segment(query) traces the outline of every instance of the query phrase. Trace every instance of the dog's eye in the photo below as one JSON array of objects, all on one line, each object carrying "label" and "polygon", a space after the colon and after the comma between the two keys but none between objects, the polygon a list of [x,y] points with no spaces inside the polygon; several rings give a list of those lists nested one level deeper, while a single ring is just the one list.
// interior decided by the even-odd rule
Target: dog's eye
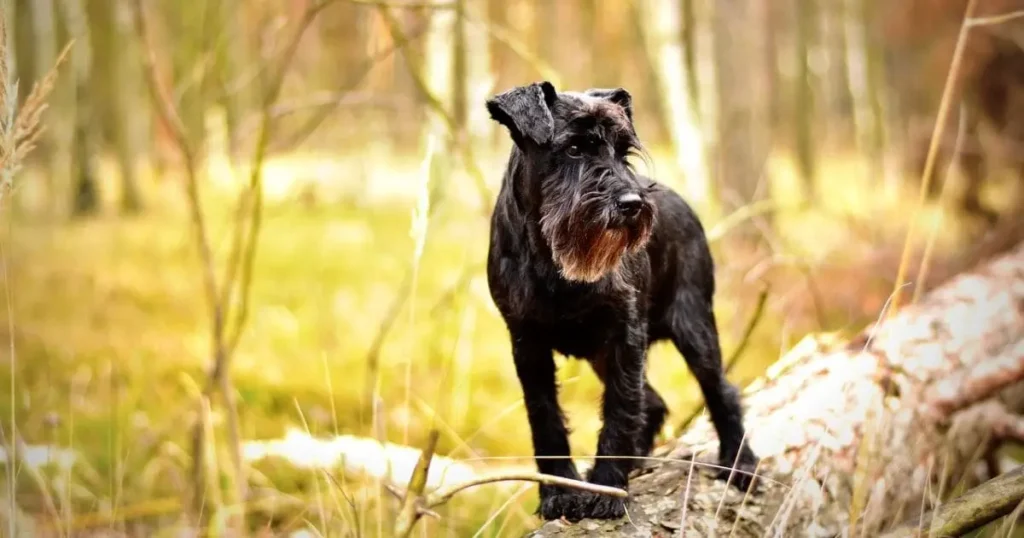
[{"label": "dog's eye", "polygon": [[567,155],[574,158],[578,157],[582,155],[582,151],[579,145],[573,144],[568,147],[566,151]]}]

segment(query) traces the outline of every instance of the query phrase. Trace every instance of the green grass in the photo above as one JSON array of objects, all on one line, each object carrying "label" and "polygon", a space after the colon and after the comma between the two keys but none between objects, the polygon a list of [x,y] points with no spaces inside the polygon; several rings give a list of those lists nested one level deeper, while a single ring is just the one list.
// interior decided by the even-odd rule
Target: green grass
[{"label": "green grass", "polygon": [[[69,519],[80,521],[114,507],[123,515],[152,510],[170,519],[188,478],[187,441],[197,388],[203,383],[210,356],[209,320],[196,251],[184,212],[174,200],[163,200],[163,205],[135,218],[108,217],[62,223],[20,218],[2,227],[13,319],[0,323],[0,332],[13,323],[17,362],[11,370],[9,349],[0,350],[0,415],[5,426],[13,414],[21,435],[30,442],[74,447],[86,462],[73,479],[79,493]],[[414,245],[409,230],[412,203],[271,204],[267,209],[256,264],[250,322],[231,367],[245,439],[280,437],[288,427],[307,427],[314,435],[347,434],[373,436],[364,390],[367,353],[407,268]],[[389,441],[418,446],[424,443],[434,411],[444,424],[439,452],[460,459],[481,456],[522,458],[481,464],[482,469],[531,464],[530,437],[504,327],[490,300],[482,273],[439,311],[430,310],[451,291],[467,266],[481,263],[486,251],[486,220],[453,204],[442,208],[430,225],[415,295],[402,311],[381,353],[383,424]],[[840,264],[856,261],[855,238],[834,212],[872,218],[861,202],[869,189],[857,177],[861,170],[847,167],[832,175],[828,213],[780,214],[778,224],[792,256],[803,259],[842,249],[830,259]],[[601,387],[585,363],[561,360],[562,399],[573,428],[573,453],[592,454],[600,422],[597,410]],[[730,257],[727,240],[715,245],[720,275],[716,307],[726,356],[738,344],[757,286],[742,279],[746,266]],[[702,399],[682,360],[671,346],[659,345],[652,354],[651,377],[673,411],[669,423],[676,423]],[[812,325],[787,318],[784,306],[768,311],[733,379],[744,380],[757,375],[778,356],[785,324],[795,341]],[[429,529],[472,534],[513,491],[504,488],[488,495],[464,495],[443,511],[444,521],[424,523]],[[347,512],[346,503],[327,499],[331,484],[276,467],[270,462],[259,467],[275,490],[308,496],[310,504],[335,512]],[[533,487],[515,501],[500,535],[511,536],[536,523],[528,515],[536,504]],[[227,200],[211,199],[208,204],[220,255],[226,250]],[[837,308],[828,311],[828,324],[857,329],[865,318]],[[784,206],[797,197],[791,181],[773,196]],[[360,505],[367,535],[375,535],[375,513]],[[411,361],[412,404],[406,407],[406,361]],[[398,504],[388,503],[382,523],[389,526]],[[351,514],[333,519],[341,527],[354,524]],[[497,532],[505,516],[500,514],[488,532]],[[296,509],[297,522],[316,516]],[[791,291],[776,287],[773,296]],[[899,225],[888,228],[898,238]]]}]

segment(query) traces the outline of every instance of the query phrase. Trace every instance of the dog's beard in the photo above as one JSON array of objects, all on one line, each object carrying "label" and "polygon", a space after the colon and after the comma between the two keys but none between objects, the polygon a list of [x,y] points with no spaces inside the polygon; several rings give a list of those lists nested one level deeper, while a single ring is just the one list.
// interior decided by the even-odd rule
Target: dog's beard
[{"label": "dog's beard", "polygon": [[559,266],[562,276],[568,280],[592,283],[619,269],[623,257],[628,253],[635,253],[643,249],[650,237],[654,221],[653,206],[646,206],[632,225],[626,226],[612,226],[614,218],[609,201],[602,194],[589,195],[577,195],[567,202],[556,198],[542,206],[541,230],[549,243],[555,263]]}]

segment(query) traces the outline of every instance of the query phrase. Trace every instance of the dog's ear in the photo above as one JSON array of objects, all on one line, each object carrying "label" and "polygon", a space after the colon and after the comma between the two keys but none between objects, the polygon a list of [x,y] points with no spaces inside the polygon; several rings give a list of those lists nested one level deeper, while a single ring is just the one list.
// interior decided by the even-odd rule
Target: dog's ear
[{"label": "dog's ear", "polygon": [[557,98],[557,93],[551,82],[543,81],[513,88],[492,97],[485,102],[492,119],[505,126],[509,131],[515,143],[521,147],[528,141],[541,146],[548,144],[553,136],[554,124],[551,109]]},{"label": "dog's ear", "polygon": [[611,89],[597,88],[587,90],[585,94],[601,99],[607,100],[620,106],[624,109],[629,120],[633,120],[632,96],[628,91],[620,87]]}]

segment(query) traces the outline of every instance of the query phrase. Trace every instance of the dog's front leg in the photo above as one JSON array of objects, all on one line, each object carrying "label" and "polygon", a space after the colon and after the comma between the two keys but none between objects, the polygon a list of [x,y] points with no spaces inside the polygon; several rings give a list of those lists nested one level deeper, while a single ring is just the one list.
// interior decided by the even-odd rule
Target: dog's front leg
[{"label": "dog's front leg", "polygon": [[[580,477],[571,459],[565,418],[558,401],[554,358],[551,348],[530,331],[510,327],[512,339],[512,351],[518,377],[521,384],[531,432],[537,468],[542,473],[578,480]],[[539,489],[541,502],[538,511],[544,519],[579,518],[581,505],[571,491],[556,486],[541,485]]]},{"label": "dog's front leg", "polygon": [[[588,481],[597,484],[627,489],[629,473],[636,463],[638,445],[644,426],[644,365],[646,350],[644,338],[634,324],[623,330],[622,337],[613,339],[609,346],[597,360],[605,386],[602,407],[603,426],[599,435],[597,449],[597,460],[588,474]],[[586,517],[605,519],[620,517],[625,514],[625,503],[621,499],[605,496],[594,496],[588,508]]]}]

